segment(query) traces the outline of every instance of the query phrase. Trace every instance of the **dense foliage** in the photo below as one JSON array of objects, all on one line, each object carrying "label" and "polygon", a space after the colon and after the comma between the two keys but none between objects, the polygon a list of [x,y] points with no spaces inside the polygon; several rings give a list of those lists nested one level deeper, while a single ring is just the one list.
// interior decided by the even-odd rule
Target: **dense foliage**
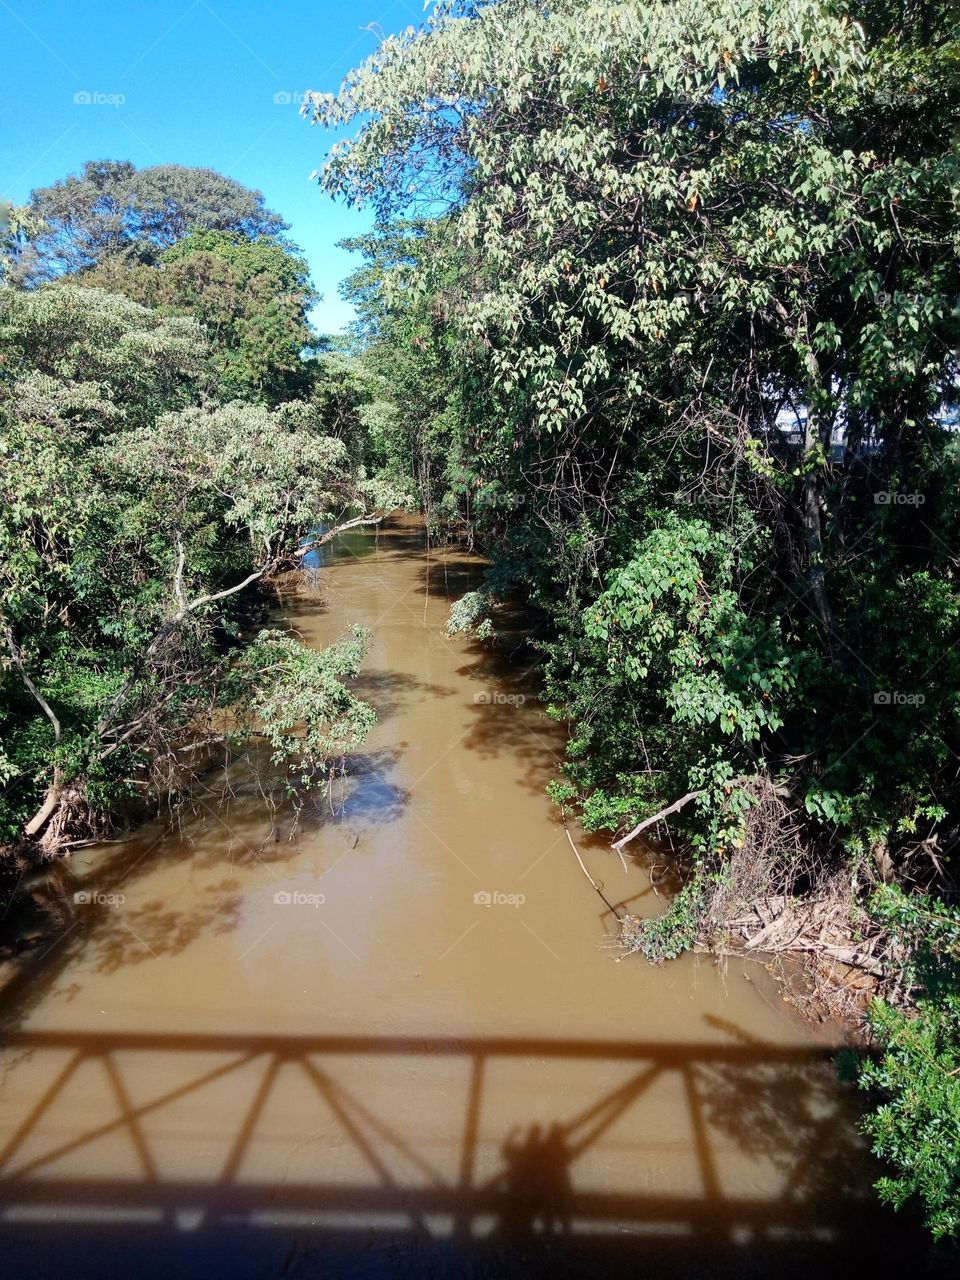
[{"label": "dense foliage", "polygon": [[[374,204],[382,222],[351,285],[370,361],[398,392],[383,442],[419,484],[433,525],[480,540],[494,558],[487,599],[519,590],[551,621],[542,647],[550,705],[572,727],[566,780],[554,793],[592,828],[620,832],[668,807],[688,881],[669,918],[650,925],[639,949],[663,959],[718,924],[711,911],[733,883],[785,905],[844,885],[851,937],[868,921],[884,934],[887,961],[850,951],[909,1011],[874,1014],[874,1027],[890,1046],[884,1066],[864,1076],[893,1097],[871,1126],[878,1149],[905,1172],[883,1192],[895,1201],[919,1191],[939,1234],[954,1229],[957,1203],[957,1023],[949,978],[930,988],[888,978],[907,943],[867,902],[876,884],[897,882],[905,915],[929,913],[956,893],[960,800],[957,363],[960,286],[960,14],[948,2],[871,0],[853,7],[813,0],[685,0],[640,5],[597,0],[443,3],[423,29],[392,38],[333,95],[314,95],[313,118],[356,133],[335,147],[321,179],[340,198]],[[932,1036],[945,1066],[924,1117],[910,1107],[907,1088],[917,1055]],[[764,824],[774,804],[792,841],[768,857]],[[476,623],[487,605],[474,597],[459,612]]]},{"label": "dense foliage", "polygon": [[[147,171],[149,181],[123,165],[99,165],[53,189],[82,209],[57,223],[57,246],[87,217],[106,218],[104,202],[84,205],[96,169],[102,191],[125,193],[117,237],[81,254],[80,267],[34,289],[0,287],[0,843],[17,859],[60,850],[90,835],[134,801],[140,813],[181,791],[197,765],[230,749],[255,752],[264,785],[280,796],[326,778],[328,765],[364,739],[374,713],[348,689],[362,659],[364,637],[358,631],[324,652],[310,651],[287,632],[262,627],[265,602],[255,589],[299,565],[308,549],[345,524],[380,518],[401,496],[375,474],[376,450],[360,449],[361,409],[375,405],[376,389],[349,365],[330,375],[305,316],[312,292],[304,263],[290,248],[266,234],[280,222],[264,214],[260,197],[205,171]],[[51,233],[28,214],[18,218],[10,261],[48,251]],[[49,193],[36,193],[31,205],[52,218]],[[166,194],[162,209],[154,207],[151,182]]]},{"label": "dense foliage", "polygon": [[956,1082],[960,1071],[960,911],[932,901],[917,905],[892,886],[879,890],[872,905],[875,913],[885,919],[904,952],[904,977],[917,1001],[915,1016],[876,1000],[870,1011],[870,1024],[884,1051],[879,1062],[869,1061],[860,1073],[860,1085],[866,1089],[879,1091],[886,1098],[865,1125],[877,1152],[898,1166],[898,1177],[884,1177],[878,1186],[882,1199],[899,1209],[913,1195],[921,1196],[927,1207],[929,1225],[937,1238],[960,1235],[960,1094]]},{"label": "dense foliage", "polygon": [[315,297],[305,261],[288,247],[268,237],[249,238],[237,232],[203,231],[190,233],[161,253],[154,264],[132,263],[116,256],[77,277],[87,287],[102,287],[169,314],[191,315],[202,325],[210,345],[221,394],[276,404],[310,394],[312,374],[302,355],[318,341],[308,323],[307,312]]}]

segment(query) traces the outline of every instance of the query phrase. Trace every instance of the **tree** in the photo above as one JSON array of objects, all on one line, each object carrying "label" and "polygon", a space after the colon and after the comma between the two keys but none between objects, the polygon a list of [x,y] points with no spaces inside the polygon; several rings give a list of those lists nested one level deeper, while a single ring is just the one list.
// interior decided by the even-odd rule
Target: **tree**
[{"label": "tree", "polygon": [[[931,418],[951,384],[956,332],[957,261],[953,246],[957,169],[949,115],[932,111],[933,102],[958,102],[949,53],[919,43],[909,57],[822,4],[624,6],[573,2],[549,7],[519,2],[445,10],[421,33],[390,39],[337,97],[316,98],[316,117],[338,126],[364,120],[356,139],[336,147],[323,181],[346,199],[370,198],[386,213],[443,189],[454,202],[465,304],[449,325],[485,385],[485,400],[467,469],[483,482],[538,495],[538,510],[508,534],[521,574],[572,538],[572,564],[556,573],[556,588],[574,608],[566,624],[579,630],[600,576],[618,569],[671,506],[713,502],[711,525],[767,542],[773,581],[763,590],[742,571],[735,589],[747,618],[773,607],[800,663],[819,651],[827,657],[825,678],[780,702],[782,723],[794,697],[842,709],[822,769],[838,770],[871,718],[868,683],[885,664],[882,635],[865,636],[865,616],[887,598],[902,562],[878,545],[878,575],[870,583],[845,548],[864,539],[901,545],[917,536],[908,511],[881,521],[872,494],[920,487],[948,458],[947,439]],[[853,824],[867,843],[901,805],[918,814],[935,801],[921,777],[936,767],[938,726],[911,761],[899,760],[900,796],[892,807],[889,774],[868,795]],[[717,807],[745,761],[707,755],[690,764],[701,781],[708,771]],[[954,629],[949,608],[918,654],[917,682]],[[804,431],[793,440],[775,425],[789,406],[803,408]],[[797,780],[810,812],[822,811],[822,785],[811,777]],[[777,753],[808,758],[806,727]],[[836,467],[832,440],[844,427],[848,465]],[[555,663],[561,685],[576,661],[572,652]],[[928,551],[941,564],[946,527]],[[956,20],[943,8],[940,28],[949,38]],[[862,460],[881,440],[884,452],[867,469]]]},{"label": "tree", "polygon": [[307,653],[287,633],[265,630],[246,646],[241,636],[263,612],[251,590],[285,568],[296,568],[312,545],[358,523],[380,519],[395,497],[390,488],[354,471],[345,444],[327,434],[310,405],[196,404],[197,389],[214,376],[197,322],[161,314],[100,290],[53,284],[30,293],[0,292],[0,334],[5,357],[0,388],[0,717],[5,745],[0,767],[7,784],[0,809],[3,838],[15,847],[55,852],[95,831],[134,794],[153,805],[182,788],[198,750],[269,743],[275,791],[323,780],[327,762],[361,740],[373,715],[341,682],[360,663],[363,637],[358,633],[323,654]]},{"label": "tree", "polygon": [[155,264],[132,263],[116,255],[76,277],[86,287],[103,287],[166,313],[192,316],[201,324],[211,347],[221,398],[258,399],[272,405],[309,395],[313,371],[303,359],[317,341],[306,315],[315,298],[306,262],[286,245],[265,237],[250,239],[238,232],[202,231],[190,233],[160,254]]},{"label": "tree", "polygon": [[31,237],[37,236],[42,231],[42,223],[23,207],[14,206],[8,202],[0,200],[0,284],[6,283],[11,275],[16,272],[20,258]]},{"label": "tree", "polygon": [[882,1200],[900,1209],[913,1195],[923,1200],[932,1232],[939,1239],[960,1234],[960,912],[936,901],[912,898],[891,886],[878,890],[870,909],[888,925],[901,951],[901,978],[912,990],[916,1006],[909,1013],[878,1000],[871,1007],[868,1021],[883,1050],[881,1058],[867,1061],[858,1074],[860,1087],[879,1095],[882,1102],[863,1124],[876,1154],[890,1161],[898,1171],[895,1177],[884,1177],[878,1185]]},{"label": "tree", "polygon": [[[835,5],[814,0],[687,0],[639,5],[596,0],[509,0],[489,4],[445,3],[422,30],[387,39],[336,95],[314,95],[313,119],[355,134],[334,147],[321,179],[341,199],[372,203],[386,225],[356,294],[376,322],[370,347],[413,376],[424,364],[447,410],[414,435],[413,454],[428,504],[482,539],[494,558],[491,590],[522,589],[550,622],[543,644],[547,693],[556,715],[572,723],[566,784],[554,792],[593,828],[629,832],[668,819],[691,874],[665,920],[637,927],[637,948],[660,960],[693,943],[729,938],[731,920],[759,937],[764,900],[782,902],[782,931],[806,951],[841,954],[897,987],[888,964],[896,943],[882,921],[864,927],[864,890],[884,879],[933,894],[955,887],[960,784],[957,449],[949,424],[957,402],[960,13],[949,3]],[[397,231],[413,211],[435,215],[418,263],[397,252]],[[507,497],[511,513],[478,501],[480,493]],[[832,932],[812,924],[829,908]]]},{"label": "tree", "polygon": [[57,397],[66,393],[86,396],[89,410],[70,409],[72,422],[82,418],[87,429],[99,434],[116,422],[131,425],[153,420],[160,411],[187,404],[209,381],[206,344],[196,322],[186,317],[169,317],[101,289],[85,289],[69,284],[24,293],[10,289],[0,290],[0,355],[5,397],[13,400],[28,388],[34,398],[48,391],[53,402],[42,410],[31,400],[30,411],[52,423],[62,413]]},{"label": "tree", "polygon": [[14,282],[31,284],[86,269],[117,255],[129,262],[155,262],[162,251],[197,229],[240,233],[249,238],[279,238],[289,225],[266,207],[263,195],[215,171],[178,165],[158,165],[139,170],[130,161],[88,161],[80,172],[32,192],[28,206],[31,216],[43,224],[32,236],[13,273]]},{"label": "tree", "polygon": [[[468,258],[456,242],[456,227],[446,220],[396,220],[378,225],[372,234],[345,242],[343,246],[363,255],[364,263],[344,284],[341,291],[358,313],[354,338],[368,382],[374,378],[380,390],[366,417],[367,440],[379,448],[382,466],[395,476],[414,476],[430,530],[471,538],[476,527],[493,534],[495,521],[509,519],[515,497],[471,449],[487,428],[488,389],[472,352],[464,352],[451,321],[477,284],[468,274]],[[512,423],[502,418],[498,427],[502,437],[512,434]]]}]

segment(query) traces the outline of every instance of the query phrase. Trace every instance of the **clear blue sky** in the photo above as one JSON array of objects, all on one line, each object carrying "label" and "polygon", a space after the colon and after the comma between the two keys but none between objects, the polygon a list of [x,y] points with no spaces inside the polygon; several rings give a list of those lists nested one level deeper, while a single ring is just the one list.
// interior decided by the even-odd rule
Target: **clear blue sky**
[{"label": "clear blue sky", "polygon": [[[376,31],[395,32],[424,21],[422,0],[320,0],[308,4],[277,0],[0,0],[0,196],[23,204],[32,188],[47,185],[95,158],[129,159],[140,167],[162,162],[214,168],[264,193],[268,204],[292,224],[291,236],[307,254],[315,284],[324,296],[313,317],[319,330],[330,332],[343,328],[353,314],[336,290],[355,260],[335,247],[338,240],[368,228],[370,216],[333,203],[308,176],[320,163],[334,138],[301,118],[295,99],[307,89],[335,91],[346,72],[376,48]],[[74,102],[77,93],[94,96],[92,103]],[[276,96],[287,94],[293,101],[277,103]]]}]

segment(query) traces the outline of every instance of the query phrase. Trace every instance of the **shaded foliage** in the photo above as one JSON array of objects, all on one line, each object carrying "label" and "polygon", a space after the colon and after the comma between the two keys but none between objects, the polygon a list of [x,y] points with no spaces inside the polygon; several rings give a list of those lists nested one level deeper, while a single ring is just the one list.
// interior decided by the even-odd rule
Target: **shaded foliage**
[{"label": "shaded foliage", "polygon": [[311,546],[343,525],[379,519],[404,496],[378,472],[380,452],[366,445],[361,409],[374,395],[346,355],[329,371],[305,316],[313,295],[305,263],[275,236],[284,224],[263,209],[262,198],[215,174],[163,166],[137,174],[129,164],[94,165],[34,201],[54,231],[24,222],[27,248],[70,251],[56,261],[57,280],[31,289],[0,287],[0,798],[0,841],[18,857],[54,853],[94,833],[134,800],[137,813],[177,796],[204,762],[225,750],[252,752],[271,792],[323,781],[328,764],[362,743],[374,713],[344,683],[357,673],[365,639],[359,632],[317,654],[283,631],[260,629],[267,602],[257,591],[282,571],[297,570]]}]

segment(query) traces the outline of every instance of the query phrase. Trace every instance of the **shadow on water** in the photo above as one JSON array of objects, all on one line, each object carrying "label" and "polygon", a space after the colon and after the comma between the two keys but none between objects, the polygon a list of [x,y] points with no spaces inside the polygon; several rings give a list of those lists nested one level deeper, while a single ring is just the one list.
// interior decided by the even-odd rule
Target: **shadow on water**
[{"label": "shadow on water", "polygon": [[455,696],[457,690],[431,682],[423,681],[413,676],[401,672],[385,670],[381,671],[362,669],[359,675],[351,681],[351,687],[355,694],[373,707],[377,714],[378,723],[382,723],[395,715],[410,701],[421,701],[425,699],[444,699]]},{"label": "shadow on water", "polygon": [[[351,755],[343,772],[329,789],[323,785],[305,793],[298,808],[286,802],[271,815],[253,785],[241,785],[227,804],[214,792],[209,802],[195,796],[194,809],[173,826],[148,830],[100,849],[93,867],[78,858],[53,862],[16,893],[0,919],[0,988],[0,1031],[41,1004],[80,955],[95,973],[107,974],[148,960],[180,955],[199,937],[229,933],[241,923],[244,900],[242,884],[232,872],[254,863],[260,866],[294,866],[302,851],[300,837],[332,824],[359,835],[366,828],[387,825],[400,817],[409,802],[409,792],[391,779],[406,744],[400,743],[393,748]],[[168,898],[126,903],[119,913],[112,902],[135,886],[139,877],[180,865],[202,873],[223,870],[223,877],[208,882],[194,878],[188,905],[174,905]],[[399,676],[395,686],[409,692],[408,683]]]},{"label": "shadow on water", "polygon": [[[744,1039],[682,1043],[482,1038],[177,1034],[23,1031],[4,1035],[4,1053],[52,1082],[19,1121],[0,1156],[0,1239],[7,1275],[48,1277],[291,1276],[629,1276],[780,1277],[901,1275],[920,1261],[923,1242],[911,1222],[894,1220],[847,1170],[863,1170],[863,1151],[841,1111],[832,1067],[822,1051],[777,1047]],[[597,1190],[579,1170],[583,1156],[619,1139],[614,1129],[664,1080],[683,1088],[701,1195],[656,1191],[657,1142],[628,1141],[632,1186]],[[597,1079],[596,1096],[573,1113],[514,1125],[500,1136],[493,1172],[477,1173],[482,1135],[491,1135],[485,1109],[504,1070],[540,1070],[554,1063],[589,1064]],[[453,1160],[438,1169],[415,1122],[362,1092],[358,1059],[395,1073],[412,1060],[458,1062],[461,1093],[451,1101],[449,1075],[437,1105],[452,1105],[462,1120]],[[327,1122],[314,1153],[283,1181],[260,1181],[240,1169],[265,1120],[281,1072],[298,1073]],[[213,1115],[230,1118],[229,1131],[215,1136],[223,1156],[211,1177],[160,1176],[150,1143],[164,1132],[165,1110],[200,1092]],[[116,1100],[113,1119],[86,1122],[71,1109],[67,1126],[48,1125],[80,1067],[101,1071]],[[783,1174],[781,1191],[760,1195],[723,1181],[724,1144],[749,1154],[773,1152]],[[126,1137],[133,1157],[124,1176],[97,1176],[95,1160],[60,1176],[56,1165],[111,1135]],[[147,1099],[124,1078],[148,1057],[156,1079],[178,1082]],[[337,1179],[336,1147],[352,1146],[367,1177]]]},{"label": "shadow on water", "polygon": [[[863,1186],[863,1157],[851,1161],[851,1134],[855,1132],[858,1113],[851,1095],[838,1089],[836,1077],[830,1073],[799,1069],[795,1064],[785,1071],[782,1064],[766,1061],[761,1052],[756,1059],[734,1064],[722,1062],[704,1064],[698,1084],[705,1119],[714,1131],[737,1143],[746,1156],[771,1162],[783,1175],[784,1197],[796,1201],[819,1202],[839,1195],[847,1202],[871,1194]],[[731,1035],[748,1050],[763,1046],[725,1019],[706,1014],[706,1023]]]},{"label": "shadow on water", "polygon": [[466,648],[472,661],[457,670],[457,675],[469,683],[468,688],[472,689],[471,724],[463,740],[463,748],[486,758],[509,756],[515,765],[515,780],[531,793],[542,796],[547,783],[558,775],[564,756],[567,735],[564,727],[546,716],[541,698],[541,682],[535,661],[520,665],[506,649],[482,644],[475,641]]},{"label": "shadow on water", "polygon": [[[101,847],[92,866],[79,856],[53,862],[18,891],[0,923],[0,932],[7,950],[21,953],[0,968],[0,1032],[42,1003],[66,971],[83,955],[97,973],[110,973],[129,964],[180,954],[200,935],[228,933],[240,923],[244,895],[232,872],[248,864],[293,864],[301,853],[298,845],[281,838],[282,811],[270,818],[252,788],[246,787],[228,804],[195,798],[193,810],[172,826],[142,829],[134,837]],[[178,906],[158,900],[126,904],[120,914],[113,903],[117,895],[127,895],[140,876],[179,866],[202,872],[222,870],[224,877],[213,883],[194,884],[191,906]]]},{"label": "shadow on water", "polygon": [[[83,883],[75,878],[64,885],[59,918],[48,916],[34,941],[36,945],[21,958],[0,968],[0,1037],[6,1027],[18,1024],[50,996],[62,977],[84,954],[98,973],[109,973],[124,965],[136,963],[153,955],[178,954],[210,926],[221,933],[237,922],[233,912],[235,904],[227,900],[214,904],[214,919],[200,913],[168,911],[155,903],[130,914],[151,938],[152,945],[120,930],[116,912],[107,904],[76,905],[73,900],[73,885]],[[98,889],[106,895],[118,889]]]},{"label": "shadow on water", "polygon": [[[378,538],[369,536],[365,528],[361,527],[339,534],[336,539],[312,550],[302,557],[302,565],[304,569],[311,570],[327,567],[338,560],[349,558],[363,559],[376,553],[378,549]],[[312,537],[317,536],[325,531],[326,526],[321,526]]]},{"label": "shadow on water", "polygon": [[424,564],[421,573],[422,591],[432,597],[452,601],[473,590],[477,590],[484,582],[484,566],[478,564],[474,561],[463,561],[455,554],[439,552]]},{"label": "shadow on water", "polygon": [[[40,886],[32,928],[45,921],[40,944],[0,972],[0,1078],[11,1085],[10,1098],[29,1095],[0,1149],[0,1253],[5,1277],[86,1280],[357,1278],[447,1276],[460,1280],[568,1279],[747,1280],[923,1274],[928,1242],[912,1220],[880,1207],[869,1188],[870,1168],[827,1050],[771,1046],[712,1016],[702,1041],[224,1033],[32,1029],[24,1023],[81,956],[96,973],[183,951],[200,933],[235,929],[242,906],[231,868],[248,860],[292,863],[300,851],[245,800],[228,810],[211,808],[196,832],[137,839],[104,851],[94,868],[98,893],[122,892],[140,867],[190,860],[217,879],[183,910],[155,902],[137,903],[135,927],[148,949],[123,929],[110,905],[74,903],[88,878],[70,863],[57,863]],[[522,785],[539,795],[563,754],[564,732],[541,713],[535,670],[475,643],[461,672],[474,692],[465,748],[481,755],[510,755]],[[352,757],[336,821],[359,825],[393,822],[410,798],[393,780],[403,743]],[[406,701],[457,693],[392,672],[367,671],[356,686],[386,720]],[[196,1137],[213,1161],[163,1160],[167,1142],[183,1140],[182,1102],[210,1117]],[[380,558],[421,553],[422,530],[401,523],[364,538]],[[664,1147],[681,1148],[695,1171],[679,1193],[663,1175]],[[423,585],[437,595],[470,589],[434,560]],[[681,1100],[675,1135],[657,1126],[658,1088]],[[500,1090],[513,1072],[528,1083],[512,1095],[524,1108],[505,1119]],[[304,1102],[285,1132],[276,1122],[292,1084]],[[543,1086],[557,1069],[586,1083],[584,1093]],[[317,795],[300,817],[304,826],[332,821]],[[265,1141],[270,1152],[285,1143],[286,1166],[247,1157]],[[110,1142],[125,1143],[121,1175],[99,1155]],[[114,1105],[87,1106],[91,1079]],[[758,1178],[750,1171],[761,1160],[773,1164],[777,1176]],[[416,1081],[416,1106],[395,1100]],[[24,1071],[34,1083],[23,1093],[11,1087]]]}]

